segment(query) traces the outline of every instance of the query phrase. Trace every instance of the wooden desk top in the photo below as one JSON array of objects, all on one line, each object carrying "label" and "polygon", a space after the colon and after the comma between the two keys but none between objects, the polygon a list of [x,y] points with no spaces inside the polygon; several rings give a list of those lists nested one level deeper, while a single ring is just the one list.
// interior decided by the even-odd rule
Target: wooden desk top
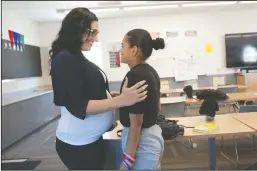
[{"label": "wooden desk top", "polygon": [[161,105],[162,104],[170,104],[174,103],[185,102],[186,101],[186,97],[166,97],[164,98],[160,98]]},{"label": "wooden desk top", "polygon": [[[255,130],[254,130],[237,120],[231,116],[236,114],[225,114],[223,115],[216,115],[215,119],[218,124],[218,129],[211,133],[196,133],[192,131],[192,128],[185,128],[185,133],[183,137],[181,138],[202,138],[215,137],[228,136],[232,136],[240,134],[252,134],[256,133]],[[204,122],[205,120],[205,116],[191,116],[193,117],[189,117],[169,118],[175,120],[179,120],[178,124],[183,125],[189,127],[193,127],[199,123]],[[117,131],[123,128],[123,127],[118,120],[118,126],[112,131],[108,132],[103,135],[104,140],[118,140],[121,138],[117,136]]]},{"label": "wooden desk top", "polygon": [[[212,137],[217,137],[226,136],[226,137],[230,136],[230,137],[242,134],[254,134],[256,130],[254,130],[237,120],[232,117],[232,116],[236,114],[224,114],[220,115],[216,115],[215,120],[215,121],[218,125],[217,129],[210,133],[199,133],[193,132],[192,128],[185,128],[184,138],[189,138],[198,139]],[[189,127],[193,127],[198,124],[205,121],[205,116],[192,116],[194,117],[174,118],[170,118],[178,121],[179,119],[178,124],[183,125]]]},{"label": "wooden desk top", "polygon": [[[223,85],[216,87],[212,86],[208,87],[197,87],[192,89],[195,90],[201,90],[210,89],[225,88],[234,88],[238,87],[236,88],[241,89],[247,88],[247,86],[241,85]],[[166,94],[178,93],[182,93],[183,92],[183,88],[179,88],[181,89],[175,89],[165,90],[161,90],[161,93]]]},{"label": "wooden desk top", "polygon": [[237,93],[228,93],[228,95],[232,102],[233,101],[238,101],[242,100],[249,101],[253,101],[257,100],[257,92],[239,92]]},{"label": "wooden desk top", "polygon": [[119,140],[122,138],[118,136],[117,135],[117,131],[123,129],[123,127],[121,123],[119,122],[121,121],[117,121],[118,125],[119,126],[115,127],[115,129],[109,132],[107,132],[104,134],[103,135],[103,139],[106,140]]},{"label": "wooden desk top", "polygon": [[[227,102],[243,101],[256,101],[257,99],[257,92],[239,92],[237,93],[227,93],[227,94],[229,97],[229,99],[224,102]],[[201,103],[201,100],[195,99],[186,99],[186,104],[197,104]]]},{"label": "wooden desk top", "polygon": [[257,112],[252,112],[250,113],[239,113],[235,115],[231,116],[234,118],[246,125],[253,129],[257,131]]}]

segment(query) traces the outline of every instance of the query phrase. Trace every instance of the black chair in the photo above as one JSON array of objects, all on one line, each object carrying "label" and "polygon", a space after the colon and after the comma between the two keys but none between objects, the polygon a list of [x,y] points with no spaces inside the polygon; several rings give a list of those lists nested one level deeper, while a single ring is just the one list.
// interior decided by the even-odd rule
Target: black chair
[{"label": "black chair", "polygon": [[[238,102],[219,102],[219,106],[228,106],[229,108],[229,114],[231,111],[231,107],[233,107],[234,112],[238,112],[237,111],[239,105]],[[234,93],[238,92],[238,88],[236,87],[224,88],[220,87],[216,89],[224,93]]]},{"label": "black chair", "polygon": [[236,87],[231,87],[227,88],[229,87],[224,88],[220,87],[216,89],[224,93],[237,93],[238,92],[238,88]]}]

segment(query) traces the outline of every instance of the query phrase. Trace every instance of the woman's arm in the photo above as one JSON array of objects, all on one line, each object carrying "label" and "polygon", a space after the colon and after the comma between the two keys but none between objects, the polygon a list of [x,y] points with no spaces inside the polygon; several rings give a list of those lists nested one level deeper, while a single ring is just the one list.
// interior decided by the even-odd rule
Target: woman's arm
[{"label": "woman's arm", "polygon": [[145,81],[141,81],[137,83],[133,86],[129,88],[128,87],[128,80],[126,77],[126,79],[123,86],[121,95],[113,98],[112,99],[98,100],[90,100],[88,103],[87,107],[86,114],[97,114],[103,112],[109,111],[114,109],[126,106],[129,106],[134,104],[140,102],[146,98],[147,91],[144,90],[147,88],[147,85],[144,85]]},{"label": "woman's arm", "polygon": [[129,106],[145,99],[147,91],[144,91],[148,85],[144,85],[145,81],[139,81],[128,89],[128,82],[127,77],[121,95],[112,99],[97,100],[93,100],[86,94],[92,94],[92,88],[87,86],[87,82],[92,81],[87,77],[89,73],[85,73],[84,66],[80,59],[73,56],[66,52],[63,52],[54,57],[51,64],[51,74],[54,93],[54,103],[58,106],[65,106],[69,112],[78,118],[85,119],[86,115],[96,114],[112,110],[121,107],[125,106]]}]

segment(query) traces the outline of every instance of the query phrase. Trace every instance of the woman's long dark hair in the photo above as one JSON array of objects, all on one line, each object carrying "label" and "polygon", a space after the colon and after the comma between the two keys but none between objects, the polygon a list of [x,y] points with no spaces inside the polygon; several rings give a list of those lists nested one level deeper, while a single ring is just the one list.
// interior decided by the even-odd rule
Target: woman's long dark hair
[{"label": "woman's long dark hair", "polygon": [[98,19],[95,14],[90,11],[86,8],[84,8],[78,7],[80,8],[75,8],[69,12],[65,18],[63,19],[61,27],[56,39],[55,39],[52,44],[50,52],[49,50],[50,60],[56,55],[56,54],[62,50],[66,50],[73,54],[79,53],[81,52],[82,38],[85,33],[86,33],[87,29],[91,29],[91,23],[94,21],[98,21]]}]

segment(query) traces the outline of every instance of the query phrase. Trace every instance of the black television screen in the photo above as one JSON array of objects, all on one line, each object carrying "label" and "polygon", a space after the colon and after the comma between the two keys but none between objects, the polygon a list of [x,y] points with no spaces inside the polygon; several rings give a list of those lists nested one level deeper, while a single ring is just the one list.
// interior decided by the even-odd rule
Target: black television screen
[{"label": "black television screen", "polygon": [[249,33],[231,34],[227,34],[225,35],[226,55],[226,64],[227,68],[256,68],[257,66],[257,32],[255,33]]}]

